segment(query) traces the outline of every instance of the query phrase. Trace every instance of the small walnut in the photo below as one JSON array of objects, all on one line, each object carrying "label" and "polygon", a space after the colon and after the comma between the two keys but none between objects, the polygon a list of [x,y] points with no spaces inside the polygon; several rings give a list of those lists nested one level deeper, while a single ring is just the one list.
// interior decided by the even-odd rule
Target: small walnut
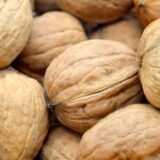
[{"label": "small walnut", "polygon": [[160,18],[160,0],[134,0],[136,10],[137,14],[138,17],[143,27],[145,27],[153,21],[159,18]]},{"label": "small walnut", "polygon": [[76,160],[77,155],[79,151],[79,147],[81,136],[73,132],[66,128],[62,127],[55,127],[57,128],[53,128],[51,132],[50,132],[45,144],[44,145],[42,149],[41,158],[41,160]]},{"label": "small walnut", "polygon": [[132,49],[136,51],[138,46],[139,41],[142,33],[142,29],[136,24],[134,20],[130,19],[125,19],[118,21],[114,23],[107,25],[97,30],[91,34],[90,38],[93,39],[106,39],[111,40],[118,41],[127,45],[132,48]]},{"label": "small walnut", "polygon": [[98,0],[100,1],[94,0],[77,0],[79,1],[73,0],[57,0],[57,3],[61,9],[74,15],[87,22],[100,23],[110,22],[115,20],[123,16],[130,8],[132,4],[132,1],[130,0]]},{"label": "small walnut", "polygon": [[45,138],[48,130],[48,118],[46,106],[43,89],[37,81],[26,76],[18,73],[14,71],[6,69],[0,71],[0,126],[0,160],[33,160],[33,159],[40,149]]},{"label": "small walnut", "polygon": [[26,44],[28,40],[31,29],[32,23],[32,15],[31,6],[29,0],[10,0],[4,1],[4,0],[0,2],[0,50],[0,69],[9,66],[13,61],[19,54],[22,50]]},{"label": "small walnut", "polygon": [[103,40],[90,40],[85,42],[82,42],[72,47],[67,50],[57,58],[53,60],[51,64],[48,68],[46,73],[44,82],[46,90],[55,107],[56,114],[61,123],[74,130],[78,132],[83,133],[101,119],[111,112],[128,104],[138,102],[142,99],[142,94],[141,87],[138,76],[139,66],[139,60],[136,53],[126,46],[118,42]]},{"label": "small walnut", "polygon": [[59,11],[55,12],[50,12],[43,15],[35,18],[30,38],[27,45],[26,46],[22,52],[17,60],[16,64],[16,68],[22,72],[32,77],[36,78],[40,81],[42,81],[43,77],[44,74],[46,69],[52,60],[58,56],[65,50],[75,44],[80,42],[86,40],[86,36],[82,27],[82,26],[78,20],[71,15],[67,13],[63,12],[57,12]]},{"label": "small walnut", "polygon": [[160,108],[160,82],[160,51],[159,53],[160,47],[160,19],[157,20],[151,24],[145,29],[139,44],[138,50],[138,54],[142,56],[143,58],[142,62],[142,66],[140,70],[140,77],[142,84],[144,92],[146,96],[150,103],[156,107]]},{"label": "small walnut", "polygon": [[109,115],[84,134],[81,141],[80,146],[80,155],[78,160],[116,160],[159,160],[160,158],[159,147],[160,149],[160,115],[159,111],[148,105],[139,104],[135,104],[122,109]]}]

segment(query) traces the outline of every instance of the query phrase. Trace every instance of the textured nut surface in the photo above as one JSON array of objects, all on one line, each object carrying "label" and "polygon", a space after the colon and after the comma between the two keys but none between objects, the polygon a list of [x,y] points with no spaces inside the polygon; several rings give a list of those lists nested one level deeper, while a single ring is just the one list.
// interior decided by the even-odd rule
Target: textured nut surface
[{"label": "textured nut surface", "polygon": [[160,7],[160,1],[158,0],[134,0],[136,10],[137,14],[138,17],[143,27],[145,27],[153,21],[159,18],[160,18],[160,11],[159,13]]},{"label": "textured nut surface", "polygon": [[63,12],[57,12],[50,12],[43,15],[34,19],[33,29],[32,30],[30,38],[27,45],[26,46],[20,55],[17,61],[17,68],[24,73],[41,80],[44,74],[46,69],[50,63],[54,58],[58,56],[65,50],[75,44],[84,40],[86,40],[86,36],[82,27],[79,21],[71,15],[67,13]]},{"label": "textured nut surface", "polygon": [[110,22],[115,20],[119,18],[125,14],[129,9],[132,3],[132,1],[130,0],[98,0],[100,1],[94,0],[77,0],[79,1],[71,0],[57,0],[57,3],[61,9],[66,11],[76,16],[85,21],[90,22],[99,23]]},{"label": "textured nut surface", "polygon": [[50,132],[45,144],[44,145],[42,149],[41,158],[41,160],[76,160],[77,154],[79,151],[80,137],[81,136],[77,134],[66,128],[62,127],[55,127],[57,128],[53,128],[51,132]]},{"label": "textured nut surface", "polygon": [[31,30],[32,22],[32,15],[31,6],[29,0],[9,0],[5,1],[1,1],[0,4],[0,11],[1,9],[0,16],[0,68],[3,68],[11,64],[11,63],[18,55],[22,50],[26,44]]},{"label": "textured nut surface", "polygon": [[0,132],[0,160],[33,160],[34,157],[40,149],[48,130],[48,118],[45,100],[43,90],[39,83],[35,80],[27,77],[23,75],[10,70],[1,70],[0,73]]},{"label": "textured nut surface", "polygon": [[160,47],[160,19],[159,19],[152,23],[145,29],[141,39],[140,42],[138,49],[138,53],[143,57],[142,62],[142,66],[140,70],[140,77],[142,84],[144,92],[147,98],[151,104],[159,108],[160,108],[160,82],[159,84],[160,78],[160,51],[159,53]]},{"label": "textured nut surface", "polygon": [[138,46],[139,41],[142,33],[142,30],[133,20],[129,19],[125,19],[121,20],[111,24],[105,26],[92,33],[93,34],[89,37],[92,39],[102,39],[118,41],[127,45],[132,48],[132,49],[136,51]]},{"label": "textured nut surface", "polygon": [[160,115],[159,111],[148,105],[137,104],[129,106],[111,114],[105,118],[84,134],[81,141],[80,146],[80,153],[79,160],[136,160],[159,160],[160,158],[160,124],[159,126],[160,120]]},{"label": "textured nut surface", "polygon": [[82,42],[72,47],[67,50],[61,55],[57,59],[53,60],[51,64],[48,68],[46,73],[44,82],[47,93],[50,98],[54,104],[57,116],[61,123],[74,130],[82,133],[92,126],[98,121],[109,113],[129,103],[133,103],[139,101],[141,98],[141,88],[137,74],[139,70],[139,60],[136,56],[136,53],[126,46],[118,42],[103,40],[88,40],[90,41]]}]

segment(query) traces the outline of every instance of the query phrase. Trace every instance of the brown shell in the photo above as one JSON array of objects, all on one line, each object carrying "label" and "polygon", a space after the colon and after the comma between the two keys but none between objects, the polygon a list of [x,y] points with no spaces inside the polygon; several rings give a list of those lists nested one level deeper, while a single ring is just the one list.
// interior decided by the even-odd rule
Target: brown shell
[{"label": "brown shell", "polygon": [[48,68],[45,77],[45,88],[50,98],[54,104],[57,116],[61,123],[74,130],[81,133],[85,132],[89,128],[99,121],[100,119],[104,117],[111,112],[119,108],[131,103],[139,102],[142,98],[141,91],[141,86],[139,82],[138,74],[139,68],[139,60],[136,56],[136,53],[126,46],[118,42],[103,40],[91,40],[84,42],[82,42],[70,48],[57,58],[53,60],[51,64]]},{"label": "brown shell", "polygon": [[111,114],[105,118],[84,134],[81,141],[80,146],[80,155],[78,160],[134,160],[159,160],[160,158],[160,118],[160,113],[152,107],[148,105],[137,104],[129,106]]},{"label": "brown shell", "polygon": [[41,81],[42,81],[45,71],[48,66],[53,59],[58,56],[65,50],[74,44],[75,44],[84,40],[86,40],[86,36],[82,27],[82,26],[78,20],[71,15],[67,13],[63,12],[57,12],[59,11],[55,12],[51,12],[44,14],[41,16],[35,18],[34,21],[32,30],[30,38],[27,45],[26,46],[22,52],[17,60],[16,68],[22,72]]},{"label": "brown shell", "polygon": [[136,10],[137,14],[138,17],[143,27],[145,27],[153,21],[159,18],[160,18],[160,0],[134,0]]},{"label": "brown shell", "polygon": [[130,0],[98,0],[100,1],[94,0],[77,0],[79,1],[73,0],[57,0],[57,3],[61,9],[74,15],[78,17],[84,21],[88,22],[99,23],[110,22],[115,20],[123,16],[130,8],[132,4],[132,1]]},{"label": "brown shell", "polygon": [[111,24],[105,26],[92,33],[93,34],[89,37],[92,39],[105,39],[117,41],[125,44],[132,48],[132,49],[136,51],[138,46],[139,41],[142,33],[142,29],[132,20],[128,19],[125,19],[121,20]]},{"label": "brown shell", "polygon": [[81,136],[73,132],[66,128],[62,127],[55,127],[57,128],[53,128],[49,134],[49,135],[42,149],[41,158],[41,160],[76,160],[77,155],[79,151],[79,147]]},{"label": "brown shell", "polygon": [[42,88],[39,83],[35,80],[27,77],[14,71],[10,70],[1,70],[0,73],[0,132],[0,160],[33,160],[33,159],[40,149],[45,138],[48,130],[48,116],[44,97],[44,93]]},{"label": "brown shell", "polygon": [[4,68],[10,65],[13,61],[19,54],[22,50],[26,44],[28,40],[32,25],[32,15],[31,6],[29,0],[9,0],[5,1],[1,1],[0,4],[0,11],[1,9],[0,16],[0,68]]},{"label": "brown shell", "polygon": [[138,52],[143,58],[142,61],[142,66],[140,70],[140,77],[142,84],[144,92],[146,96],[150,103],[156,107],[160,108],[160,82],[159,84],[160,80],[160,51],[159,53],[160,47],[160,19],[157,20],[149,25],[144,31],[144,32],[140,41]]}]

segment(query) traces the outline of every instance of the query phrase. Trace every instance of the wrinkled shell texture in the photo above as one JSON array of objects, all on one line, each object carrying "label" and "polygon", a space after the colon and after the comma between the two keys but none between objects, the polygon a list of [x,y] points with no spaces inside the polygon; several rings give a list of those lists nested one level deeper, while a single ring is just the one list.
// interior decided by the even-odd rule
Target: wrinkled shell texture
[{"label": "wrinkled shell texture", "polygon": [[159,108],[160,108],[160,83],[159,85],[160,77],[160,51],[159,53],[160,47],[160,19],[158,19],[147,27],[144,31],[144,32],[140,41],[138,52],[143,58],[142,62],[142,66],[140,70],[140,77],[142,84],[144,92],[147,98],[151,104]]},{"label": "wrinkled shell texture", "polygon": [[136,51],[138,46],[139,41],[142,33],[142,31],[137,24],[130,20],[124,19],[109,25],[107,25],[99,29],[92,34],[90,38],[93,39],[106,39],[116,41],[118,41],[127,45],[131,48]]},{"label": "wrinkled shell texture", "polygon": [[92,126],[109,113],[129,103],[139,102],[142,96],[141,95],[142,92],[137,73],[139,69],[139,60],[136,56],[136,53],[126,46],[118,42],[103,40],[88,40],[90,41],[83,42],[72,47],[67,50],[61,55],[51,63],[47,70],[44,82],[46,90],[55,107],[56,114],[61,123],[74,130],[78,132],[82,133]]},{"label": "wrinkled shell texture", "polygon": [[79,21],[75,18],[69,14],[62,12],[50,12],[34,19],[33,29],[32,30],[30,38],[27,45],[26,46],[23,51],[20,55],[17,61],[17,65],[18,69],[28,75],[38,79],[38,80],[42,80],[46,69],[50,63],[54,58],[58,56],[65,50],[75,44],[84,40],[86,40],[86,36],[82,27]]},{"label": "wrinkled shell texture", "polygon": [[143,27],[145,27],[153,21],[159,18],[160,18],[160,14],[159,9],[160,11],[159,7],[160,9],[160,0],[134,0],[135,2],[135,6],[137,14],[138,17]]},{"label": "wrinkled shell texture", "polygon": [[14,71],[7,70],[0,71],[0,130],[0,160],[32,160],[37,153],[41,147],[48,130],[48,118],[45,100],[43,90],[36,80],[31,79]]},{"label": "wrinkled shell texture", "polygon": [[45,144],[44,144],[41,155],[41,160],[76,160],[77,155],[79,151],[80,138],[82,138],[79,135],[73,132],[66,128],[62,127],[55,127],[57,128],[53,128],[51,132],[50,132]]},{"label": "wrinkled shell texture", "polygon": [[160,124],[159,126],[160,120],[160,116],[159,112],[149,105],[137,104],[135,105],[129,106],[111,114],[105,118],[92,128],[83,135],[82,140],[80,144],[80,155],[79,160],[137,160],[159,160],[160,158]]},{"label": "wrinkled shell texture", "polygon": [[125,14],[129,9],[132,3],[132,1],[130,0],[104,0],[106,1],[102,0],[77,0],[79,1],[71,0],[57,0],[57,3],[61,9],[70,13],[78,17],[83,20],[88,22],[99,23],[110,22],[115,20],[119,18]]},{"label": "wrinkled shell texture", "polygon": [[31,6],[29,0],[10,0],[4,1],[4,0],[0,2],[0,11],[1,9],[0,16],[0,68],[3,68],[10,65],[13,60],[17,57],[22,50],[26,44],[29,37],[32,25],[32,15]]}]

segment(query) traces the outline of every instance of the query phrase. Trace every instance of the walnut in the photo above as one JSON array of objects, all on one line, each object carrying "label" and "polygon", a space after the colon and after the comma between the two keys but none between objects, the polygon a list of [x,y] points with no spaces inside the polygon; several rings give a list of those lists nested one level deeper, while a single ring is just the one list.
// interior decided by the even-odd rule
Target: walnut
[{"label": "walnut", "polygon": [[103,40],[88,40],[90,41],[82,42],[68,49],[51,63],[46,72],[44,83],[47,93],[51,100],[55,106],[56,115],[61,123],[70,128],[78,132],[83,133],[101,119],[111,112],[117,109],[132,103],[138,102],[141,100],[142,96],[141,86],[138,78],[139,64],[140,63],[136,53],[126,46],[118,42]]},{"label": "walnut", "polygon": [[136,104],[137,105],[132,105],[113,113],[106,117],[92,128],[83,135],[80,145],[80,155],[78,160],[114,160],[152,160],[156,160],[160,159],[160,151],[159,153],[160,143],[160,113],[152,107],[148,105]]},{"label": "walnut", "polygon": [[0,112],[0,160],[32,160],[40,149],[45,138],[48,130],[48,117],[44,95],[43,89],[37,81],[26,76],[18,73],[12,70],[7,69],[0,71]]},{"label": "walnut", "polygon": [[33,27],[29,41],[17,60],[16,64],[16,68],[22,72],[32,77],[36,78],[40,81],[42,81],[46,69],[52,60],[58,56],[65,50],[75,44],[84,40],[86,40],[86,36],[82,27],[82,26],[78,20],[71,15],[67,13],[63,12],[57,12],[50,12],[43,15],[35,18],[34,21]]},{"label": "walnut", "polygon": [[72,14],[78,17],[84,21],[88,22],[99,23],[110,22],[115,20],[123,16],[130,8],[132,4],[132,1],[130,0],[104,0],[98,0],[100,1],[94,0],[77,0],[79,1],[73,0],[57,0],[57,3],[59,7],[63,10]]},{"label": "walnut", "polygon": [[13,61],[19,54],[22,50],[26,44],[28,40],[31,29],[32,23],[32,15],[31,6],[29,0],[9,0],[5,1],[1,1],[0,4],[0,11],[1,9],[0,16],[0,69],[9,66]]},{"label": "walnut", "polygon": [[80,135],[77,134],[73,132],[66,128],[62,127],[58,126],[60,127],[53,128],[49,134],[49,135],[42,149],[41,158],[41,160],[76,160],[77,155],[79,150],[80,139],[81,139]]}]

